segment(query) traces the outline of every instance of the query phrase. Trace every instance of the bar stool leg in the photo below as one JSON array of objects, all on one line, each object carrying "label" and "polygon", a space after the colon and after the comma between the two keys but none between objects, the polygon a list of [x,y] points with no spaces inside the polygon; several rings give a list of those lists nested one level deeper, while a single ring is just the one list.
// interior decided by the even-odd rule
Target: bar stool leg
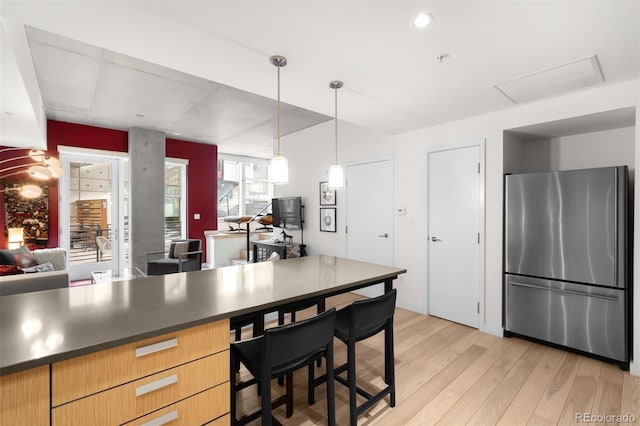
[{"label": "bar stool leg", "polygon": [[390,406],[395,408],[395,372],[394,363],[395,359],[394,356],[393,333],[393,321],[390,321],[385,332],[385,382],[390,388]]},{"label": "bar stool leg", "polygon": [[272,403],[271,398],[271,382],[268,377],[260,379],[259,387],[261,390],[261,420],[263,426],[272,426],[272,416],[271,407]]},{"label": "bar stool leg", "polygon": [[356,379],[355,368],[355,341],[350,340],[348,344],[348,352],[347,356],[348,360],[348,368],[347,372],[348,376],[349,392],[350,418],[350,426],[357,426],[357,408],[356,404],[357,400]]},{"label": "bar stool leg", "polygon": [[293,412],[293,373],[290,373],[285,376],[286,386],[285,390],[286,394],[286,417],[289,418],[292,416]]},{"label": "bar stool leg", "polygon": [[308,366],[308,404],[312,406],[315,402],[315,374],[314,363],[310,363]]},{"label": "bar stool leg", "polygon": [[239,362],[237,361],[233,351],[231,351],[230,358],[230,408],[231,424],[235,425],[237,422],[236,409],[237,411],[236,400],[236,365]]},{"label": "bar stool leg", "polygon": [[[328,426],[335,426],[335,395],[333,361],[333,348],[332,343],[327,346],[326,355],[326,374],[327,380],[326,384],[327,388],[326,390],[327,394],[327,410]],[[311,363],[309,367],[313,369],[313,363]],[[309,385],[313,387],[313,384]]]}]

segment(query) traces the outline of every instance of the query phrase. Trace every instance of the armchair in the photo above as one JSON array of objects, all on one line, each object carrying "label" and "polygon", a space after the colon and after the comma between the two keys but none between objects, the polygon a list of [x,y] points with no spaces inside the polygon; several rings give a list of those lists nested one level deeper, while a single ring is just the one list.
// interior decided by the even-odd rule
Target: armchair
[{"label": "armchair", "polygon": [[165,253],[164,251],[150,252],[146,253],[147,259],[147,275],[161,275],[182,272],[200,270],[202,269],[202,242],[198,239],[188,239],[184,240],[173,240],[170,245],[169,251],[167,257],[156,259],[152,259],[152,257]]}]

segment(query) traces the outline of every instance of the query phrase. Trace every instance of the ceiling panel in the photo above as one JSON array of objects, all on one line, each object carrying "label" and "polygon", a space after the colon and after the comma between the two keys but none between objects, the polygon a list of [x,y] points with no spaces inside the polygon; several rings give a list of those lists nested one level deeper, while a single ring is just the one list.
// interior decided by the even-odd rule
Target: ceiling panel
[{"label": "ceiling panel", "polygon": [[92,111],[92,116],[97,120],[109,117],[121,119],[144,115],[147,121],[160,125],[168,126],[199,103],[209,94],[209,90],[166,78],[158,75],[119,65],[109,62],[103,64],[98,85],[96,89],[95,104]]},{"label": "ceiling panel", "polygon": [[30,44],[39,85],[45,104],[45,108],[57,111],[87,115],[91,110],[93,103],[93,99],[101,63],[99,59],[81,53],[36,42]]}]

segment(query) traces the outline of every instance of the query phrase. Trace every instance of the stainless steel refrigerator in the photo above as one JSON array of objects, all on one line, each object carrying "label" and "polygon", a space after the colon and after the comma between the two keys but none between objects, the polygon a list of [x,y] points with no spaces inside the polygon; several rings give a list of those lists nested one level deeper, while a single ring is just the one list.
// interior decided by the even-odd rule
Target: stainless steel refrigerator
[{"label": "stainless steel refrigerator", "polygon": [[505,327],[507,335],[515,334],[533,338],[614,360],[624,368],[628,368],[630,345],[630,237],[628,194],[628,171],[626,166],[539,173],[505,175]]}]

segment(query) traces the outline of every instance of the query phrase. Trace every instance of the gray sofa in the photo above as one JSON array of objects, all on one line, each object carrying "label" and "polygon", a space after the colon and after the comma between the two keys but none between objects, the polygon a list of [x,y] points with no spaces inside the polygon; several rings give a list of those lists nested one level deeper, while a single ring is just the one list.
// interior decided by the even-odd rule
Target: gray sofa
[{"label": "gray sofa", "polygon": [[59,248],[45,249],[35,250],[31,252],[38,262],[38,264],[43,264],[50,261],[53,266],[54,271],[29,273],[14,275],[0,276],[0,296],[61,288],[65,288],[69,286],[69,277],[67,269],[67,257],[66,250]]},{"label": "gray sofa", "polygon": [[4,296],[16,294],[61,288],[65,288],[69,286],[69,276],[67,270],[61,271],[42,272],[7,276],[0,276],[0,296]]}]

